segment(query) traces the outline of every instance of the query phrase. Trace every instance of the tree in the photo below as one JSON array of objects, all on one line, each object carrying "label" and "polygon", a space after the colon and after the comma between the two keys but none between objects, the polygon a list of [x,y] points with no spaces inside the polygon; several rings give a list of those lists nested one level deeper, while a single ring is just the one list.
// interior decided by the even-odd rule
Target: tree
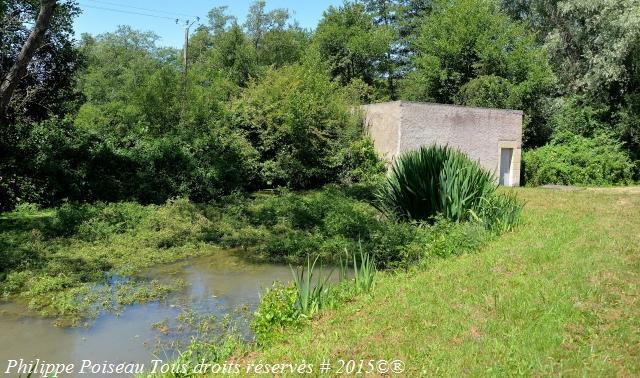
[{"label": "tree", "polygon": [[391,68],[389,64],[389,51],[394,38],[394,29],[390,26],[376,23],[373,15],[369,13],[362,3],[346,3],[340,7],[330,7],[324,14],[319,24],[314,37],[314,42],[323,60],[329,65],[333,79],[345,86],[354,80],[360,80],[379,91],[379,98],[390,98],[393,91],[393,80],[388,81]]},{"label": "tree", "polygon": [[[37,201],[50,194],[50,187],[41,183],[48,180],[39,170],[34,169],[33,164],[39,157],[36,150],[44,148],[51,141],[42,135],[73,134],[68,130],[44,130],[60,125],[55,120],[49,123],[37,124],[50,118],[63,117],[67,112],[76,110],[81,101],[81,97],[74,87],[74,76],[85,62],[73,43],[72,19],[79,11],[72,1],[63,2],[31,0],[5,0],[0,2],[0,104],[0,210],[9,209],[19,200]],[[60,145],[60,155],[64,155],[68,150]],[[64,137],[53,142],[70,140]],[[64,162],[58,160],[59,166],[64,166]]]},{"label": "tree", "polygon": [[[76,100],[72,88],[72,76],[82,64],[82,60],[73,46],[72,20],[79,10],[72,1],[58,4],[56,0],[27,1],[7,0],[0,4],[0,77],[0,115],[12,119],[18,116],[30,120],[41,120],[52,114],[62,114]],[[29,24],[34,25],[29,32]]]},{"label": "tree", "polygon": [[416,69],[404,82],[403,93],[408,99],[477,106],[495,106],[525,110],[524,144],[529,146],[544,143],[548,137],[547,124],[541,111],[544,107],[539,103],[553,83],[553,76],[544,50],[537,45],[534,34],[527,30],[524,25],[513,21],[490,1],[480,0],[458,0],[451,2],[439,2],[429,16],[423,19],[415,44],[417,53],[413,58]]},{"label": "tree", "polygon": [[23,46],[15,61],[0,84],[0,116],[4,115],[5,110],[8,105],[14,91],[21,77],[25,75],[29,63],[35,54],[36,50],[41,46],[46,32],[49,26],[56,4],[56,0],[41,0],[40,10],[34,26]]},{"label": "tree", "polygon": [[209,25],[209,30],[215,35],[228,31],[229,26],[237,23],[237,18],[234,16],[226,14],[228,7],[226,6],[213,7],[208,13]]},{"label": "tree", "polygon": [[260,155],[259,174],[261,187],[287,186],[293,188],[313,188],[338,179],[341,167],[343,151],[360,136],[360,125],[352,115],[350,104],[343,96],[337,84],[331,81],[327,75],[310,64],[297,64],[277,69],[268,69],[263,79],[259,82],[253,82],[232,105],[230,110],[231,122],[235,127],[244,130],[248,138]]},{"label": "tree", "polygon": [[625,143],[628,150],[640,159],[640,63],[640,3],[636,0],[622,0],[618,1],[600,0],[589,1],[579,0],[557,0],[505,1],[501,4],[512,17],[527,23],[537,32],[538,40],[544,43],[550,57],[551,64],[558,78],[557,92],[568,99],[562,100],[575,106],[598,109],[590,123],[599,123],[617,135]]},{"label": "tree", "polygon": [[272,65],[279,67],[299,61],[308,42],[308,35],[296,23],[288,24],[290,20],[290,15],[288,9],[280,8],[266,11],[266,2],[263,0],[258,0],[251,5],[244,26],[247,37],[251,42],[255,50],[258,63],[262,65]]},{"label": "tree", "polygon": [[84,36],[80,47],[89,60],[88,69],[79,76],[78,85],[86,99],[76,118],[76,125],[85,130],[108,136],[117,144],[127,144],[140,138],[155,137],[174,132],[180,121],[181,79],[180,68],[176,61],[177,51],[170,49],[161,49],[156,46],[158,36],[150,32],[140,32],[124,26],[113,32],[91,37]]},{"label": "tree", "polygon": [[217,35],[214,40],[214,47],[209,53],[209,64],[222,71],[227,78],[236,85],[240,87],[246,86],[251,78],[257,74],[258,66],[256,52],[253,46],[244,33],[239,25],[233,24],[227,32]]}]

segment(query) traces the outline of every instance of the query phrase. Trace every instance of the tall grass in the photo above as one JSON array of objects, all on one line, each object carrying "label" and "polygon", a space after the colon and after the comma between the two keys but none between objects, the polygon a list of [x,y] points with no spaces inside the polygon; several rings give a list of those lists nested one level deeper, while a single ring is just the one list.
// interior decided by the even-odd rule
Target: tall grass
[{"label": "tall grass", "polygon": [[373,288],[377,271],[374,259],[369,254],[364,252],[361,243],[359,245],[359,254],[354,252],[352,256],[354,275],[354,282],[356,291],[360,293],[365,292],[369,292]]},{"label": "tall grass", "polygon": [[494,176],[461,152],[446,146],[430,145],[401,155],[396,161],[386,181],[377,193],[377,205],[379,209],[402,220],[433,221],[437,214],[455,222],[473,219],[481,221],[490,229],[501,230],[510,229],[518,220],[523,206],[516,198],[497,193],[497,184]]},{"label": "tall grass", "polygon": [[316,265],[319,259],[319,255],[311,263],[311,259],[308,255],[307,260],[307,267],[299,267],[294,270],[293,267],[290,267],[298,293],[296,302],[296,306],[302,316],[310,317],[322,309],[329,296],[329,287],[328,282],[330,278],[331,274],[323,274],[321,265],[319,274],[316,270]]},{"label": "tall grass", "polygon": [[524,203],[511,194],[495,194],[487,199],[483,199],[478,214],[470,210],[472,217],[476,220],[484,224],[486,228],[499,233],[511,230],[519,221],[524,205]]}]

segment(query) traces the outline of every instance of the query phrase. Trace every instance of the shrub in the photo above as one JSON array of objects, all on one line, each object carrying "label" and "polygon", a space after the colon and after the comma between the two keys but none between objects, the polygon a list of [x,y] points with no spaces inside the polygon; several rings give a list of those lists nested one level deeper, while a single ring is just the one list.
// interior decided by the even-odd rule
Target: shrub
[{"label": "shrub", "polygon": [[479,210],[483,198],[488,198],[494,194],[496,187],[495,181],[491,173],[483,170],[477,162],[472,161],[463,153],[445,146],[432,145],[408,152],[400,156],[393,165],[391,173],[378,193],[378,206],[388,214],[404,220],[431,221],[437,214],[441,214],[448,219],[459,221],[467,219],[471,210],[475,211]]},{"label": "shrub", "polygon": [[296,288],[293,284],[286,285],[276,282],[271,287],[267,289],[263,295],[257,308],[253,315],[251,326],[256,335],[256,340],[261,346],[270,343],[283,328],[296,324],[299,320],[299,312],[295,306],[298,296],[298,292]]},{"label": "shrub", "polygon": [[77,229],[77,236],[85,240],[92,240],[105,239],[113,235],[120,234],[133,230],[151,213],[153,206],[146,207],[135,203],[111,203],[101,207],[91,218],[83,222]]},{"label": "shrub", "polygon": [[555,137],[551,143],[537,149],[526,151],[523,156],[524,170],[524,180],[527,186],[535,186],[547,184],[572,185],[604,185],[627,184],[632,182],[633,164],[628,155],[622,148],[620,144],[605,134],[599,134],[592,138],[566,133]]},{"label": "shrub", "polygon": [[197,242],[203,240],[208,233],[211,226],[210,221],[205,217],[197,206],[184,198],[169,199],[165,205],[157,208],[151,216],[147,217],[141,225],[141,236],[149,246],[160,248],[169,248],[183,245],[189,242]]},{"label": "shrub", "polygon": [[56,214],[50,222],[47,232],[53,236],[71,236],[77,233],[80,226],[98,214],[100,210],[104,205],[100,204],[95,205],[87,204],[65,203],[56,210]]},{"label": "shrub", "polygon": [[313,188],[336,180],[342,168],[341,151],[346,148],[361,135],[360,124],[350,111],[350,104],[339,89],[324,72],[313,67],[298,64],[281,68],[277,70],[269,69],[261,81],[252,83],[232,105],[230,113],[231,123],[237,128],[245,131],[248,138],[260,155],[259,170],[260,185],[264,187],[285,186],[293,188]]},{"label": "shrub", "polygon": [[340,181],[344,184],[352,184],[361,183],[365,184],[372,183],[376,183],[385,171],[385,166],[384,162],[380,157],[374,147],[373,141],[369,138],[364,138],[353,141],[346,149],[341,151],[342,155],[342,171],[340,175]]}]

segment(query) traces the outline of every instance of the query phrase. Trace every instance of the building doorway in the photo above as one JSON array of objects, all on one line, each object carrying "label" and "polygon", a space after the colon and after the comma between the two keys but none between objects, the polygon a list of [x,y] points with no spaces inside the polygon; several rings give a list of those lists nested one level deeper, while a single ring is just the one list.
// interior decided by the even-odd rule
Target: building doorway
[{"label": "building doorway", "polygon": [[513,148],[501,148],[500,173],[499,180],[499,184],[505,186],[512,186],[511,177],[511,169],[513,153]]}]

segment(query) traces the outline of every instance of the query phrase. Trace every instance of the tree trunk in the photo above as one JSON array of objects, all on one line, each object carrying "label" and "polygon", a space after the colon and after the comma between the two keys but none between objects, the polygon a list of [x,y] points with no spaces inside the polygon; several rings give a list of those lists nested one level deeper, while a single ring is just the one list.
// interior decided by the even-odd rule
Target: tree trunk
[{"label": "tree trunk", "polygon": [[4,116],[5,112],[14,91],[21,78],[26,74],[27,68],[29,63],[42,43],[45,34],[48,28],[56,6],[57,0],[41,0],[40,10],[35,24],[29,36],[25,42],[16,60],[6,76],[0,85],[0,121]]}]

